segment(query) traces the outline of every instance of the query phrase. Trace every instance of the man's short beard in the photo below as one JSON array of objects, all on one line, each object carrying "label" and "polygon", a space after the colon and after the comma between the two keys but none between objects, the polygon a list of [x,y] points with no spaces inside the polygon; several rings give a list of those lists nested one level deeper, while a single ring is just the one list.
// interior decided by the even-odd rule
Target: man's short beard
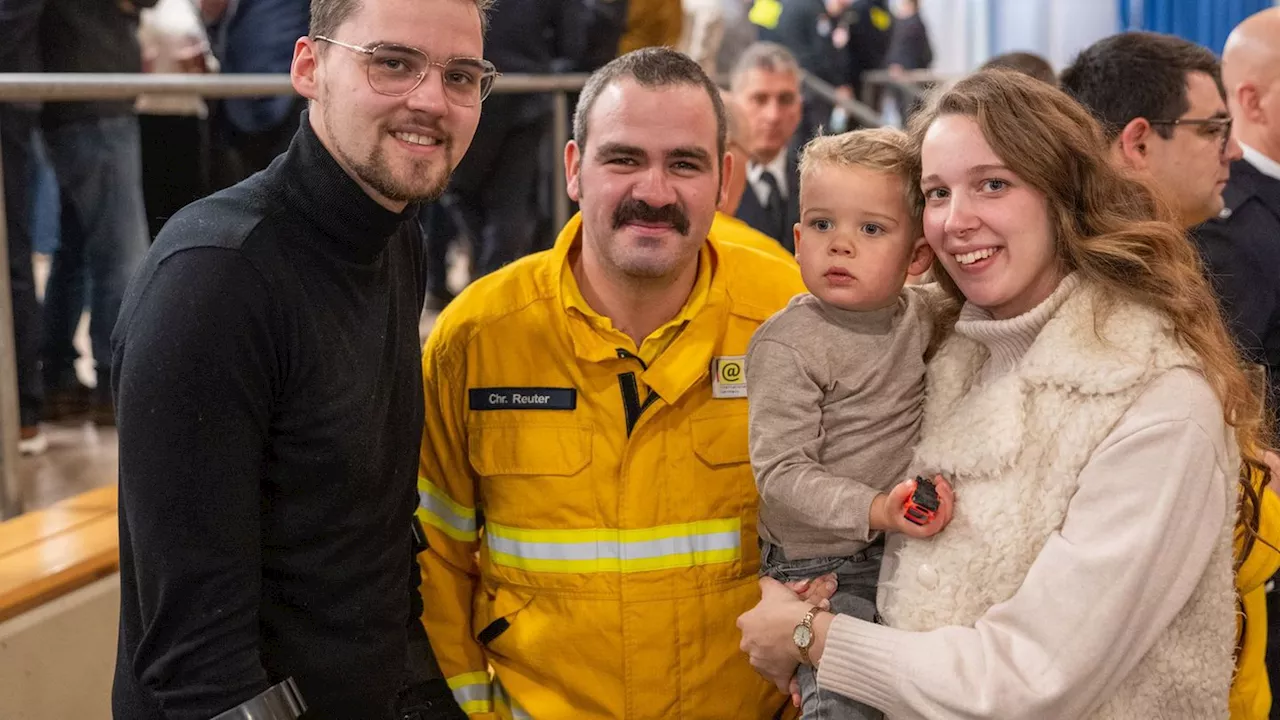
[{"label": "man's short beard", "polygon": [[[361,161],[347,153],[335,136],[332,152],[341,159],[360,181],[388,200],[398,203],[408,203],[429,202],[437,200],[448,187],[453,167],[452,158],[452,142],[446,137],[443,154],[447,169],[441,176],[439,180],[418,193],[411,192],[403,185],[397,182],[392,173],[381,145],[375,143],[371,152],[367,159]],[[336,126],[331,120],[329,113],[331,106],[325,103],[322,110],[325,114],[325,125],[332,130]],[[415,169],[416,163],[412,163],[410,168]],[[428,164],[427,171],[431,171]]]},{"label": "man's short beard", "polygon": [[353,158],[347,157],[347,162],[363,182],[387,199],[396,202],[412,203],[436,201],[449,185],[451,172],[444,173],[438,182],[434,183],[419,193],[411,193],[395,180],[386,162],[385,155],[380,146],[376,146],[366,162],[356,162]]}]

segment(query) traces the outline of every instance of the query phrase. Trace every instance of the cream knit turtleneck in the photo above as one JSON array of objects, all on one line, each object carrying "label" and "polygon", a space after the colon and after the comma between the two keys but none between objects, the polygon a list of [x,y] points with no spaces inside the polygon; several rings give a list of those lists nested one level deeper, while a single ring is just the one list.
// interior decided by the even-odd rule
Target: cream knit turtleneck
[{"label": "cream knit turtleneck", "polygon": [[1031,346],[1042,329],[1066,299],[1080,285],[1080,278],[1073,273],[1065,277],[1051,295],[1031,310],[1009,319],[995,321],[990,312],[971,303],[965,303],[955,327],[955,332],[971,338],[985,346],[990,355],[981,372],[979,383],[985,384],[1011,370]]}]

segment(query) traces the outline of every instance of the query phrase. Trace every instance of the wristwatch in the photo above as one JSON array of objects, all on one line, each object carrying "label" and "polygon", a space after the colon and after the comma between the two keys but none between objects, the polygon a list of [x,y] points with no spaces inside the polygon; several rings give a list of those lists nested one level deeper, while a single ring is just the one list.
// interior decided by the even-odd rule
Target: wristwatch
[{"label": "wristwatch", "polygon": [[809,655],[809,650],[813,643],[814,638],[813,627],[813,621],[817,614],[826,611],[814,605],[806,614],[801,622],[797,624],[793,632],[793,640],[799,650],[803,664],[814,665]]}]

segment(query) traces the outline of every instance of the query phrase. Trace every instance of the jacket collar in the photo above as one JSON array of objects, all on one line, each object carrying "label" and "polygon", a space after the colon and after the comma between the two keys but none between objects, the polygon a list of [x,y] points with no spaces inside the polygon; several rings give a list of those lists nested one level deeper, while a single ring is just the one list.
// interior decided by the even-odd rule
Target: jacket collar
[{"label": "jacket collar", "polygon": [[[719,346],[725,329],[729,305],[725,273],[718,272],[719,256],[714,243],[707,241],[699,253],[699,277],[689,299],[673,321],[684,325],[663,351],[639,373],[639,379],[668,403],[674,403],[708,373],[715,349]],[[570,266],[571,253],[580,243],[582,215],[577,213],[562,230],[552,251],[551,273],[545,280],[554,290],[558,303],[563,309],[564,330],[572,340],[574,351],[579,360],[592,363],[615,362],[619,359],[620,335],[609,331],[611,323],[586,305]]]},{"label": "jacket collar", "polygon": [[[1240,160],[1232,163],[1230,180],[1223,194],[1228,211],[1233,211],[1241,206],[1251,197],[1258,197],[1269,211],[1280,218],[1280,180],[1265,173],[1246,160]],[[1230,216],[1230,212],[1224,212],[1220,217],[1225,218]]]}]

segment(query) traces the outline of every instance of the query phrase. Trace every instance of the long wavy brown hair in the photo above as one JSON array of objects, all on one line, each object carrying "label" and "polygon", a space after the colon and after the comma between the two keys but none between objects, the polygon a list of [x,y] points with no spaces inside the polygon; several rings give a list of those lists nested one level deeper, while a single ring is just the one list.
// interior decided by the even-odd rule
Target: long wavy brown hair
[{"label": "long wavy brown hair", "polygon": [[[1243,539],[1243,550],[1236,559],[1237,570],[1256,542],[1261,489],[1251,482],[1252,473],[1262,473],[1262,488],[1271,480],[1261,456],[1271,435],[1259,389],[1250,383],[1238,351],[1229,336],[1198,253],[1185,232],[1174,224],[1169,209],[1147,186],[1112,166],[1102,128],[1082,106],[1054,87],[1007,70],[986,70],[969,76],[934,94],[910,124],[916,207],[924,205],[919,191],[921,142],[927,130],[940,115],[959,115],[974,119],[991,148],[1014,173],[1047,197],[1060,262],[1085,280],[1105,289],[1106,298],[1127,300],[1156,309],[1172,319],[1178,338],[1200,358],[1204,375],[1221,401],[1225,422],[1234,429],[1242,459],[1236,533]],[[961,303],[965,298],[936,259],[933,275]]]}]

